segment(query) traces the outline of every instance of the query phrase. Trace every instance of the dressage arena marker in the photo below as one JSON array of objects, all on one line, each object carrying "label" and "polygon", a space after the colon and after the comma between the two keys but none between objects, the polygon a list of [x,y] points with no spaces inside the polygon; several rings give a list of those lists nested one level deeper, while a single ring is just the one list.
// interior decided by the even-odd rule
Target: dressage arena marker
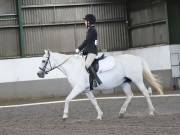
[{"label": "dressage arena marker", "polygon": [[[63,103],[66,101],[52,101],[50,102],[46,102],[32,103],[24,104],[14,105],[0,106],[0,109],[7,108],[14,108],[21,107],[34,106],[43,105],[52,104]],[[149,97],[180,97],[180,94],[169,94],[165,95],[153,95]],[[124,96],[122,97],[103,97],[95,98],[98,100],[114,99],[125,99],[126,97]],[[74,101],[72,102],[83,101],[87,101],[90,99],[76,99],[71,101]],[[132,98],[144,98],[144,96],[135,96]]]}]

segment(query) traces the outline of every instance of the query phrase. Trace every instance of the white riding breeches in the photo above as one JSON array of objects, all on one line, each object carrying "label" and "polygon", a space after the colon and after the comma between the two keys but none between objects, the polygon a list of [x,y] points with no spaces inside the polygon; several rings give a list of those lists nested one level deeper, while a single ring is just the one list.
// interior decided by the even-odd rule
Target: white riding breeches
[{"label": "white riding breeches", "polygon": [[96,57],[96,54],[91,53],[90,52],[87,56],[85,63],[86,68],[88,69],[91,65]]}]

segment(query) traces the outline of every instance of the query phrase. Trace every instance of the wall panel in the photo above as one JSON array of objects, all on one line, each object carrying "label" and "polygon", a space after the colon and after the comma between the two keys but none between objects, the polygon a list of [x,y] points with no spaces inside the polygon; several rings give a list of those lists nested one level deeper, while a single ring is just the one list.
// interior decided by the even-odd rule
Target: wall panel
[{"label": "wall panel", "polygon": [[42,54],[44,49],[51,49],[52,51],[65,52],[72,52],[75,50],[74,37],[74,32],[72,32],[74,26],[68,27],[70,26],[64,27],[61,26],[57,27],[48,27],[36,28],[38,27],[32,28],[27,28],[25,32],[26,51],[25,54],[30,56]]},{"label": "wall panel", "polygon": [[18,25],[16,13],[16,1],[14,0],[0,0],[0,58],[10,57],[14,57],[19,56],[19,47],[18,30],[17,25]]},{"label": "wall panel", "polygon": [[[55,51],[64,52],[74,52],[75,48],[77,48],[83,41],[85,39],[86,31],[87,30],[84,25],[84,21],[82,19],[86,14],[90,13],[94,14],[97,18],[97,28],[99,36],[99,50],[105,49],[109,51],[127,49],[129,45],[128,42],[128,31],[126,21],[127,17],[126,8],[126,4],[125,0],[111,2],[90,0],[88,1],[65,1],[67,2],[59,1],[44,1],[46,0],[40,1],[32,1],[23,1],[23,13],[25,22],[26,40],[27,44],[26,45],[26,55],[37,55],[43,53],[43,50],[48,48]],[[66,39],[68,36],[68,40]]]},{"label": "wall panel", "polygon": [[18,30],[16,29],[0,29],[0,58],[8,57],[12,57],[19,56],[19,48],[18,44],[19,44],[18,34]]},{"label": "wall panel", "polygon": [[[87,30],[84,25],[84,21],[82,19],[86,14],[90,13],[94,14],[97,18],[97,25],[99,45],[100,50],[104,49],[108,51],[115,51],[129,48],[128,37],[127,17],[126,4],[126,0],[116,0],[112,1],[98,0],[22,0],[22,7],[23,23],[25,43],[23,46],[24,50],[22,50],[25,56],[34,56],[41,55],[44,49],[49,49],[54,51],[71,53],[82,43],[85,38],[86,32]],[[18,21],[18,17],[16,13],[16,0],[0,0],[0,17],[0,23],[1,39],[0,37],[1,48],[0,46],[1,57],[12,56],[19,56],[19,34],[18,30],[19,28]],[[15,50],[11,52],[4,53],[4,49],[7,50]],[[12,39],[6,42],[10,37]],[[5,46],[1,46],[4,44],[9,44]]]},{"label": "wall panel", "polygon": [[166,1],[164,0],[140,0],[142,1],[136,0],[131,0],[129,4],[129,30],[131,37],[131,47],[139,47],[151,45],[168,44],[169,42],[168,25],[168,21],[166,5]]}]

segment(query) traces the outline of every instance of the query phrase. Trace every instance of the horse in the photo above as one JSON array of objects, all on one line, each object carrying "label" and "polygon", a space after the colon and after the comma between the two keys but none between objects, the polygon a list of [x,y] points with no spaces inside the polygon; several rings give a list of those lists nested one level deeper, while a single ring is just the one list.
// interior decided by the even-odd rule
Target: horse
[{"label": "horse", "polygon": [[[121,108],[119,112],[119,117],[123,117],[130,102],[133,97],[133,95],[131,87],[130,82],[134,83],[139,89],[145,97],[147,101],[149,110],[149,115],[154,116],[155,109],[150,98],[146,85],[144,84],[144,80],[154,89],[161,94],[163,94],[162,86],[157,78],[151,71],[146,61],[142,58],[138,56],[127,54],[112,56],[114,60],[114,66],[110,69],[106,71],[97,73],[99,77],[102,82],[103,83],[93,90],[101,90],[112,89],[118,86],[121,86],[126,96],[126,99]],[[97,102],[97,101],[93,93],[90,89],[89,80],[89,75],[85,68],[85,61],[83,57],[77,54],[69,55],[60,53],[52,52],[49,50],[45,50],[39,70],[37,74],[39,77],[44,78],[46,73],[47,74],[54,69],[58,69],[65,74],[68,80],[72,87],[72,90],[66,98],[64,107],[63,120],[67,119],[70,116],[68,115],[69,109],[69,104],[71,100],[81,93],[84,92],[87,97],[91,102],[95,108],[97,112],[97,120],[101,120],[103,116],[103,113]],[[105,64],[108,65],[108,63]]]}]

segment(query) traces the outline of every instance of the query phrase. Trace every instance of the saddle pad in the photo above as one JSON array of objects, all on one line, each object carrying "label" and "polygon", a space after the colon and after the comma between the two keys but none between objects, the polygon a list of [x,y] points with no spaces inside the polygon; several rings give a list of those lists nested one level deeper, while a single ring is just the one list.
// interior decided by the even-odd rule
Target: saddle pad
[{"label": "saddle pad", "polygon": [[112,69],[115,65],[115,61],[113,56],[108,56],[106,57],[102,60],[99,61],[99,68],[98,73],[101,73]]}]

